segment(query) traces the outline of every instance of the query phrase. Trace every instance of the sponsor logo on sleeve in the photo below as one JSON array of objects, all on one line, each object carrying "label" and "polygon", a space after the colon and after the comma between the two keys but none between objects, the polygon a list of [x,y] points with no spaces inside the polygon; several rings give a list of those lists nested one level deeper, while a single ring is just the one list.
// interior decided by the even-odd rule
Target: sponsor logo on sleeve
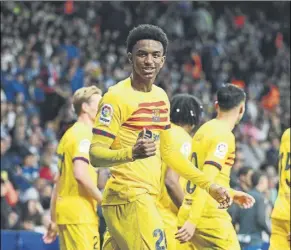
[{"label": "sponsor logo on sleeve", "polygon": [[113,114],[113,108],[112,106],[108,104],[104,104],[101,109],[101,113],[100,115],[99,122],[105,125],[109,126],[111,122]]},{"label": "sponsor logo on sleeve", "polygon": [[90,141],[91,140],[85,139],[83,140],[79,143],[79,152],[84,153],[89,153],[90,145],[91,144]]},{"label": "sponsor logo on sleeve", "polygon": [[214,155],[219,158],[222,159],[224,159],[228,151],[228,145],[226,143],[223,142],[219,143],[216,147],[216,149]]},{"label": "sponsor logo on sleeve", "polygon": [[191,153],[191,143],[187,142],[183,144],[180,150],[181,154],[182,153],[187,159]]}]

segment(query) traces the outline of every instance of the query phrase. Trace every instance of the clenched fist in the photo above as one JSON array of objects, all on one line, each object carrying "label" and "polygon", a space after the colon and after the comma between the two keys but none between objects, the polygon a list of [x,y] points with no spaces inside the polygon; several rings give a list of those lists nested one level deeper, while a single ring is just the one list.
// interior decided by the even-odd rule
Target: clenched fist
[{"label": "clenched fist", "polygon": [[156,153],[156,146],[154,140],[147,135],[151,134],[152,133],[144,128],[140,135],[139,136],[136,143],[133,147],[132,152],[133,159],[142,159],[150,157],[155,155]]}]

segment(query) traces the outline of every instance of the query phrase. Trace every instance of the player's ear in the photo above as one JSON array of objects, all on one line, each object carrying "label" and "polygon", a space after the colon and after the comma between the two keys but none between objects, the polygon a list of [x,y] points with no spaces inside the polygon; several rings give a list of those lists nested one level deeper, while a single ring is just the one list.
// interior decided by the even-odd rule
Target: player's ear
[{"label": "player's ear", "polygon": [[218,110],[219,106],[218,101],[215,101],[214,106],[215,104],[215,109]]},{"label": "player's ear", "polygon": [[127,56],[130,64],[134,63],[132,61],[132,53],[129,52],[128,51]]},{"label": "player's ear", "polygon": [[243,103],[241,103],[239,111],[240,114],[244,114],[245,110],[245,104]]},{"label": "player's ear", "polygon": [[86,102],[83,102],[81,106],[81,111],[87,113],[88,109],[88,106]]},{"label": "player's ear", "polygon": [[163,56],[161,59],[161,63],[160,67],[162,68],[165,62],[166,58],[166,56]]}]

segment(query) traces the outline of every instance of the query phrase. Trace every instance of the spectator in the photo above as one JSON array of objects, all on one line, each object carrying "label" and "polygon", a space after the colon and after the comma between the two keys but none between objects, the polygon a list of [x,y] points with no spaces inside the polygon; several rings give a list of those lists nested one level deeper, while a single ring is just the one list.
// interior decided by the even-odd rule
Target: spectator
[{"label": "spectator", "polygon": [[[19,229],[22,224],[21,206],[25,197],[41,197],[43,188],[38,187],[40,181],[46,180],[45,186],[50,184],[53,176],[57,171],[55,149],[57,142],[62,134],[75,119],[71,106],[71,97],[74,91],[83,86],[96,85],[106,92],[108,88],[129,75],[130,67],[126,57],[125,36],[130,29],[138,24],[147,22],[160,25],[168,33],[170,42],[166,62],[156,81],[157,85],[165,89],[169,97],[178,92],[192,93],[203,100],[204,111],[203,122],[211,119],[215,112],[213,104],[217,87],[226,82],[232,82],[244,88],[247,93],[246,113],[241,123],[236,127],[235,134],[237,143],[236,158],[232,171],[231,186],[245,189],[245,175],[238,179],[237,174],[242,166],[249,166],[256,171],[264,163],[274,166],[276,160],[279,139],[283,130],[290,126],[290,40],[289,17],[290,2],[269,2],[263,5],[256,3],[233,3],[211,2],[205,3],[185,1],[181,2],[162,1],[158,2],[125,2],[121,3],[93,1],[85,2],[72,1],[66,8],[64,2],[48,2],[42,5],[37,2],[18,2],[9,1],[1,3],[1,170],[6,170],[12,184],[21,194],[9,218],[9,225]],[[267,168],[269,180],[269,198],[273,201],[276,195],[276,172]],[[32,153],[35,157],[33,166],[22,168],[27,155]],[[36,227],[28,221],[26,227]],[[23,176],[23,171],[28,176],[29,180]]]},{"label": "spectator", "polygon": [[265,195],[268,189],[268,179],[266,175],[258,171],[253,173],[252,178],[253,189],[248,193],[255,198],[256,202],[254,206],[250,209],[245,210],[241,209],[234,220],[239,226],[238,236],[241,246],[243,250],[260,250],[263,244],[262,233],[265,232],[270,236],[270,221],[268,215],[266,214],[267,208],[267,201]]}]

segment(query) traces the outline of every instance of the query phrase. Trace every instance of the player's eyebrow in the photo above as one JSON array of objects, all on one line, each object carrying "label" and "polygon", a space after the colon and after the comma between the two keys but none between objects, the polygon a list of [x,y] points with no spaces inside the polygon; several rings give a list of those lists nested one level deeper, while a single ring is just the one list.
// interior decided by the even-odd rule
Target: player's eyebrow
[{"label": "player's eyebrow", "polygon": [[153,50],[153,51],[150,49],[138,49],[136,53],[145,53],[158,54],[162,54],[162,51],[158,50]]}]

